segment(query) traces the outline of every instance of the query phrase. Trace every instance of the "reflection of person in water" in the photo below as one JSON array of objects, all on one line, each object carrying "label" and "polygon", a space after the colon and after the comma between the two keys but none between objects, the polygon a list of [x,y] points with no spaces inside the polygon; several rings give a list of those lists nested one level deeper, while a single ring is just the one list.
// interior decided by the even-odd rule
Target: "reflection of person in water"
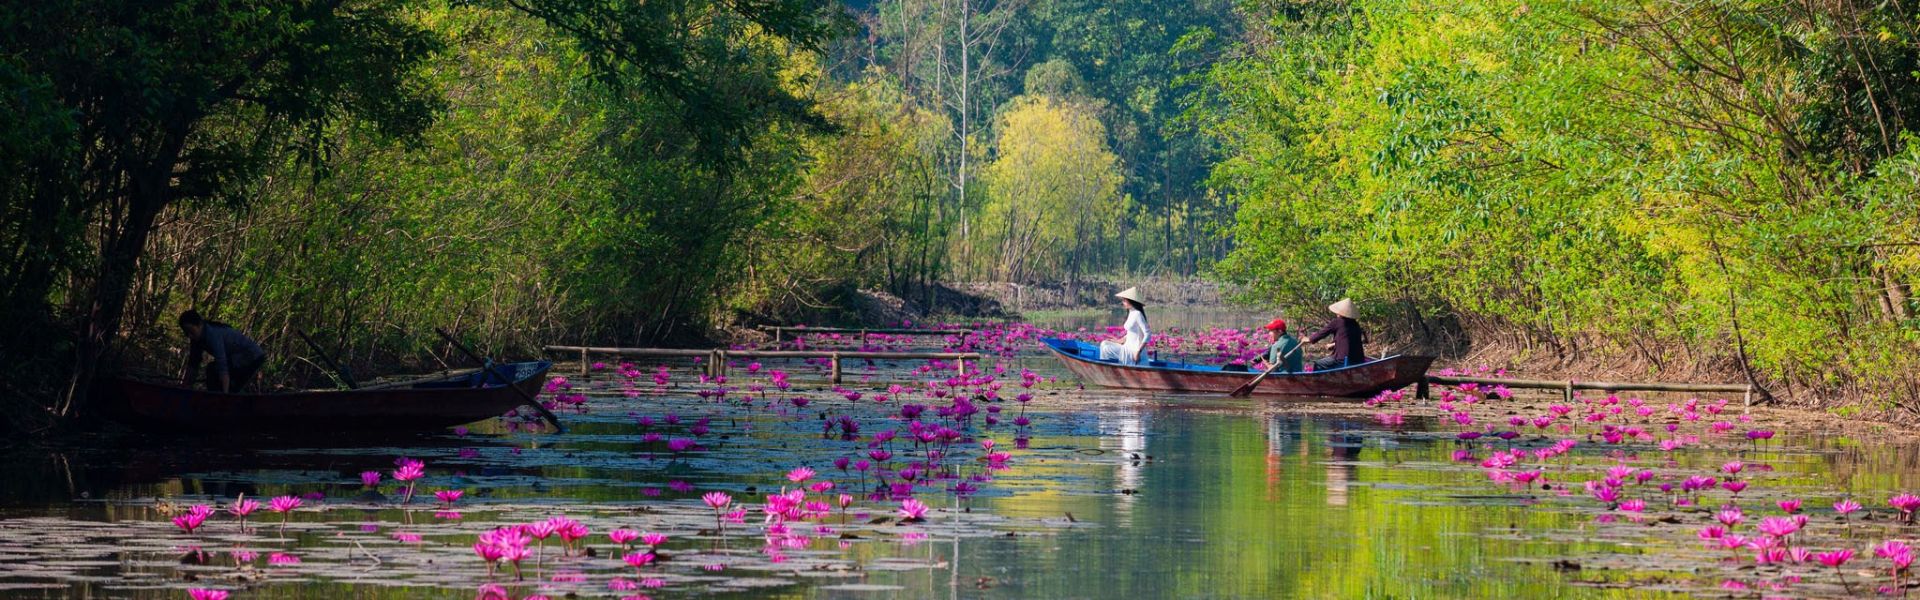
[{"label": "reflection of person in water", "polygon": [[1288,445],[1297,437],[1301,427],[1302,417],[1295,416],[1273,415],[1266,421],[1266,436],[1267,450],[1265,458],[1266,466],[1267,501],[1272,502],[1277,501],[1277,495],[1281,481],[1283,457],[1289,454],[1297,454],[1299,449],[1289,450]]},{"label": "reflection of person in water", "polygon": [[1337,430],[1329,435],[1327,447],[1329,459],[1324,463],[1326,468],[1327,504],[1331,506],[1345,506],[1348,502],[1348,486],[1356,469],[1352,461],[1358,459],[1363,446],[1364,438],[1341,430]]},{"label": "reflection of person in water", "polygon": [[[1099,428],[1102,434],[1099,447],[1110,452],[1116,452],[1120,455],[1115,477],[1118,490],[1137,490],[1144,484],[1142,461],[1133,458],[1147,455],[1146,431],[1148,427],[1142,414],[1136,411],[1129,411],[1113,417],[1104,415],[1099,418]],[[1135,494],[1123,493],[1118,498],[1115,508],[1119,526],[1130,526]]]}]

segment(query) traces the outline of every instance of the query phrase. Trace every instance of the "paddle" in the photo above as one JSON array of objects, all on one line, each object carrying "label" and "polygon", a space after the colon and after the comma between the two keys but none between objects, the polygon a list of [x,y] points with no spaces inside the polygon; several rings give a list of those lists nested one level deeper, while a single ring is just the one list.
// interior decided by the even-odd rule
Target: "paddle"
[{"label": "paddle", "polygon": [[443,329],[436,327],[435,332],[455,347],[471,360],[480,365],[486,373],[499,378],[504,382],[506,386],[515,390],[549,422],[559,433],[565,433],[566,429],[561,423],[555,414],[541,404],[536,397],[517,386],[513,380],[497,370],[494,365],[482,358],[470,348],[456,339]]},{"label": "paddle", "polygon": [[1243,398],[1249,396],[1261,381],[1283,364],[1286,358],[1299,351],[1305,344],[1296,343],[1295,347],[1284,354],[1264,371],[1247,383],[1230,392],[1229,397],[1236,398]]},{"label": "paddle", "polygon": [[295,332],[298,337],[304,341],[339,378],[342,383],[349,389],[359,389],[352,376],[302,330],[296,327]]}]

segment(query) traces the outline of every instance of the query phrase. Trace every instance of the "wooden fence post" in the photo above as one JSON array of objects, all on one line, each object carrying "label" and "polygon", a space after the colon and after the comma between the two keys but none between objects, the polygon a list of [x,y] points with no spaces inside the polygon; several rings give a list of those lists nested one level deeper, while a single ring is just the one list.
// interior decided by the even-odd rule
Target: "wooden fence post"
[{"label": "wooden fence post", "polygon": [[840,384],[842,380],[842,366],[839,352],[834,352],[830,355],[831,375],[831,382],[835,384]]},{"label": "wooden fence post", "polygon": [[584,377],[589,375],[589,354],[587,349],[583,347],[580,352],[580,375]]}]

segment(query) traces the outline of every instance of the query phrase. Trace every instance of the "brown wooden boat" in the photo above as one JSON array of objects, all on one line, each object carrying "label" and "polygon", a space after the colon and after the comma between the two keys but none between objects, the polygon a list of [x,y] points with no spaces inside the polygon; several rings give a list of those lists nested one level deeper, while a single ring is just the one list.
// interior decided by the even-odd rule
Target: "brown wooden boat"
[{"label": "brown wooden boat", "polygon": [[[1226,395],[1256,376],[1258,372],[1226,371],[1219,366],[1152,360],[1136,364],[1125,364],[1109,360],[1100,360],[1097,346],[1076,340],[1045,338],[1041,339],[1077,377],[1090,384],[1114,388]],[[1256,396],[1309,396],[1366,398],[1385,390],[1393,390],[1420,382],[1435,357],[1396,355],[1349,367],[1302,373],[1273,373],[1253,391]]]},{"label": "brown wooden boat", "polygon": [[143,429],[188,431],[342,433],[375,430],[431,430],[497,417],[525,403],[525,398],[508,384],[537,396],[550,361],[497,364],[494,369],[512,381],[481,371],[355,390],[324,390],[263,394],[219,393],[125,379],[102,382],[107,407],[114,418]]}]

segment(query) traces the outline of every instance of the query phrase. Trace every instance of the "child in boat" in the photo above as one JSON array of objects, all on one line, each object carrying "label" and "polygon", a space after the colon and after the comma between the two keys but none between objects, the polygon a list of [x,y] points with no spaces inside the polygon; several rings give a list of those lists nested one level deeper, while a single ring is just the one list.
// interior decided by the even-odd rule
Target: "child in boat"
[{"label": "child in boat", "polygon": [[1151,337],[1144,311],[1144,305],[1136,288],[1131,287],[1115,295],[1129,311],[1123,326],[1125,334],[1124,339],[1102,341],[1099,346],[1099,359],[1104,360],[1112,360],[1128,364],[1138,363],[1142,350]]}]

